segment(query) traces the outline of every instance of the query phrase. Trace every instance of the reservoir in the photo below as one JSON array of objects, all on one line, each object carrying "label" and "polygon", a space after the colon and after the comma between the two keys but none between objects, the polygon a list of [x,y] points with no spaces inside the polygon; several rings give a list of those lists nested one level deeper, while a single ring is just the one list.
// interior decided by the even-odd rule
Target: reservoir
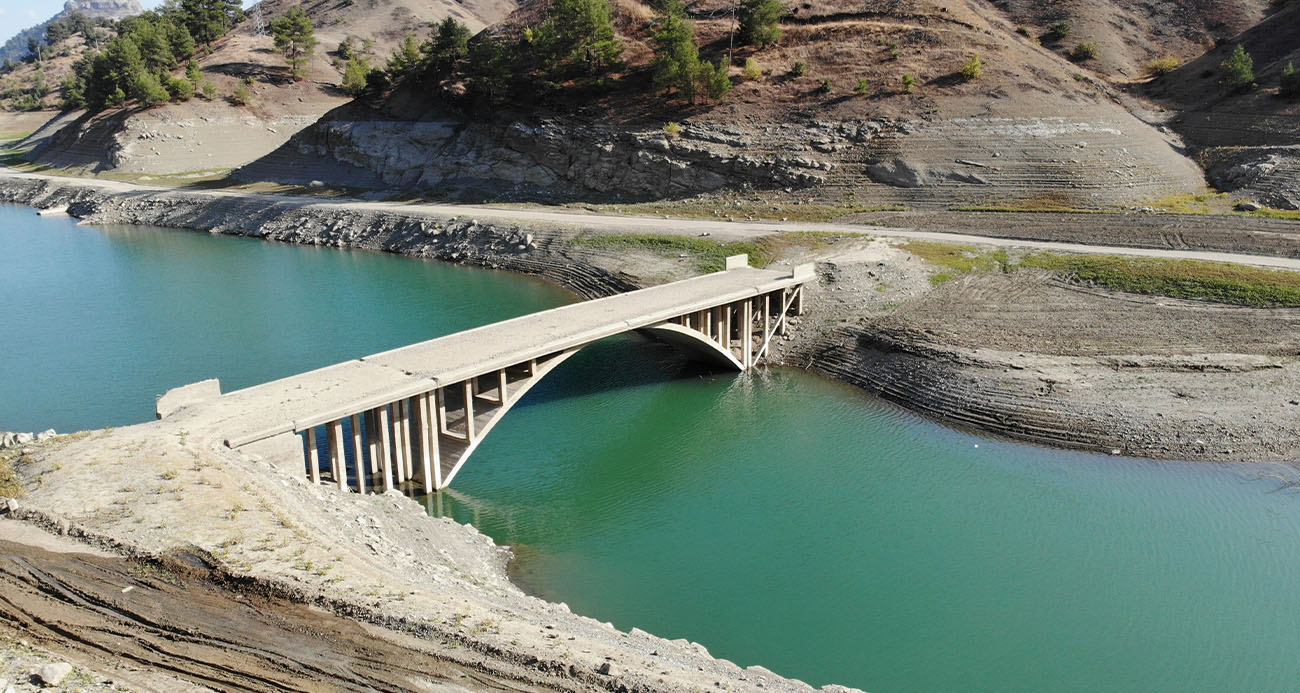
[{"label": "reservoir", "polygon": [[[1057,451],[968,435],[919,419],[844,385],[791,369],[711,374],[663,347],[628,335],[598,343],[575,356],[539,384],[489,436],[446,493],[422,500],[431,511],[471,523],[517,551],[513,578],[529,591],[620,627],[703,643],[714,655],[818,684],[841,683],[874,691],[959,690],[1293,690],[1300,677],[1300,590],[1300,499],[1289,486],[1300,476],[1286,467],[1155,462]],[[26,208],[0,206],[0,430],[72,430],[131,424],[152,418],[154,396],[170,387],[216,376],[228,390],[575,300],[562,290],[531,278],[371,253],[281,245],[161,229],[77,226],[70,218],[40,218]]]}]

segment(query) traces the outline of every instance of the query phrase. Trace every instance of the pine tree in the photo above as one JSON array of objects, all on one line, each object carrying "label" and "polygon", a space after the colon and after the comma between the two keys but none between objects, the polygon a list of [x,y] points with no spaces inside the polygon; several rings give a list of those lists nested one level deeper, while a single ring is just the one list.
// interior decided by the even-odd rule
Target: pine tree
[{"label": "pine tree", "polygon": [[470,30],[466,25],[451,17],[447,17],[434,28],[427,48],[427,74],[435,84],[451,76],[457,63],[468,55],[469,49]]},{"label": "pine tree", "polygon": [[779,27],[779,22],[789,11],[779,0],[744,0],[739,9],[740,40],[745,44],[763,47],[775,44],[780,40],[782,33]]},{"label": "pine tree", "polygon": [[294,6],[270,24],[275,46],[284,54],[294,76],[300,80],[304,74],[304,67],[310,60],[317,44],[311,19],[301,7]]},{"label": "pine tree", "polygon": [[550,17],[531,33],[541,72],[546,78],[557,82],[575,78],[594,78],[606,74],[620,65],[624,45],[615,37],[609,0],[555,0]]},{"label": "pine tree", "polygon": [[210,47],[211,43],[226,34],[235,24],[242,15],[239,0],[179,0],[179,15],[193,38],[204,45]]},{"label": "pine tree", "polygon": [[365,56],[361,55],[355,55],[348,60],[345,67],[341,86],[344,92],[354,97],[362,95],[367,89],[367,78],[371,68]]},{"label": "pine tree", "polygon": [[1231,55],[1220,64],[1224,71],[1223,82],[1230,88],[1234,90],[1244,90],[1254,87],[1253,59],[1245,50],[1243,46],[1238,44]]},{"label": "pine tree", "polygon": [[423,63],[424,56],[419,41],[414,35],[408,34],[392,55],[387,62],[386,67],[389,78],[394,84],[403,81],[417,72]]},{"label": "pine tree", "polygon": [[1293,98],[1300,97],[1300,71],[1297,71],[1293,63],[1289,63],[1281,72],[1279,94],[1284,97]]},{"label": "pine tree", "polygon": [[692,22],[686,18],[684,6],[680,0],[666,0],[660,4],[662,9],[658,21],[659,25],[652,38],[655,54],[652,64],[653,85],[657,90],[670,89],[678,96],[687,99],[691,104],[695,102],[700,63],[697,47],[694,40],[694,28]]}]

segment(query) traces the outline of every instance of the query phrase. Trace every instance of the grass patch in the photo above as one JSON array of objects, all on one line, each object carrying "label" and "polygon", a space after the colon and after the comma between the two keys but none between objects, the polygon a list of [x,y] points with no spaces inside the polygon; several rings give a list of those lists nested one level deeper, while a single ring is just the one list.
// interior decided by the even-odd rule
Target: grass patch
[{"label": "grass patch", "polygon": [[1250,212],[1236,210],[1235,206],[1240,201],[1227,193],[1203,192],[1170,195],[1153,200],[1149,205],[1167,214],[1248,216],[1294,220],[1300,220],[1300,210],[1282,210],[1265,207],[1259,210]]},{"label": "grass patch", "polygon": [[1265,308],[1282,307],[1300,307],[1300,272],[1203,261],[1085,255],[1065,255],[1034,253],[1022,258],[1020,266],[1048,269],[1075,280],[1119,291]]},{"label": "grass patch", "polygon": [[573,244],[586,247],[615,250],[642,250],[666,257],[680,257],[684,255],[694,258],[699,271],[707,273],[724,270],[726,257],[741,254],[748,254],[751,267],[764,267],[774,259],[773,254],[757,242],[721,242],[707,238],[672,235],[647,234],[609,235],[590,235],[584,234],[574,239]]},{"label": "grass patch", "polygon": [[996,271],[1009,272],[1015,269],[1005,248],[989,249],[981,249],[973,246],[926,241],[911,241],[897,246],[902,249],[943,270],[931,276],[930,280],[933,285],[938,285],[962,275],[973,273],[984,273]]},{"label": "grass patch", "polygon": [[0,165],[24,172],[40,172],[52,170],[50,167],[29,161],[24,158],[32,149],[5,148],[0,150]]},{"label": "grass patch", "polygon": [[18,476],[13,467],[13,463],[19,456],[17,449],[8,451],[0,452],[0,497],[17,498],[23,496],[23,490]]}]

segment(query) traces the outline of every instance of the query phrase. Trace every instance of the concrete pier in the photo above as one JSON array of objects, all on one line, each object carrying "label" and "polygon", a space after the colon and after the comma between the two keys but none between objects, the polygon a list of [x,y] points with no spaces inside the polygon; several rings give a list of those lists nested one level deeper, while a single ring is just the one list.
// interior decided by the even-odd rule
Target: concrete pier
[{"label": "concrete pier", "polygon": [[173,415],[219,434],[230,448],[289,449],[289,445],[270,445],[266,442],[299,435],[304,474],[317,484],[327,480],[342,489],[382,492],[395,488],[430,493],[448,486],[487,434],[534,384],[583,347],[602,338],[633,330],[658,338],[695,358],[721,367],[743,371],[765,360],[771,341],[786,333],[789,317],[802,311],[803,285],[814,277],[812,264],[784,272],[750,268],[744,255],[727,258],[726,270],[691,279],[536,313],[353,360],[207,399]]}]

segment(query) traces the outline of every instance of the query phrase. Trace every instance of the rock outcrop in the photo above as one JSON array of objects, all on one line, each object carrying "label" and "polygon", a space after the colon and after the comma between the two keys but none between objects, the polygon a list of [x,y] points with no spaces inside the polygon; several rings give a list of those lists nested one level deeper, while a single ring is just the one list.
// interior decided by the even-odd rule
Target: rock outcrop
[{"label": "rock outcrop", "polygon": [[1178,151],[1178,143],[1126,114],[1105,120],[1064,117],[814,121],[745,126],[709,122],[687,123],[673,136],[661,130],[610,127],[555,119],[498,124],[445,120],[416,122],[351,118],[326,119],[302,131],[276,153],[236,171],[235,178],[306,183],[316,180],[337,184],[418,189],[500,199],[556,199],[647,200],[684,197],[721,190],[818,188],[839,197],[936,206],[1050,199],[1060,206],[1096,207],[1133,202],[1202,186],[1202,171]]}]

